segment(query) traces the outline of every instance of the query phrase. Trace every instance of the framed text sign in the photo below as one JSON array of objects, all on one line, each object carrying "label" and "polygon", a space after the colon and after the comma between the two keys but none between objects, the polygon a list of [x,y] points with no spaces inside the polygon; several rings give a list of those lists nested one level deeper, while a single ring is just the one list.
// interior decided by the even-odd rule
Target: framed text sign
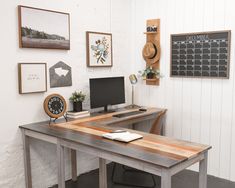
[{"label": "framed text sign", "polygon": [[20,63],[18,64],[19,82],[19,93],[22,94],[31,93],[35,93],[46,92],[47,90],[47,78],[46,67],[46,63]]},{"label": "framed text sign", "polygon": [[214,32],[191,33],[183,34],[175,34],[171,35],[171,66],[170,75],[173,77],[189,77],[212,78],[229,78],[230,49],[231,31],[216,31]]}]

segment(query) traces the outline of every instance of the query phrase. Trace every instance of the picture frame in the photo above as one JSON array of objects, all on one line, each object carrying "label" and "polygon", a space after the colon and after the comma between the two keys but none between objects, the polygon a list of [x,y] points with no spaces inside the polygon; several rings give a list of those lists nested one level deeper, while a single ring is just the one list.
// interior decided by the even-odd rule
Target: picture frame
[{"label": "picture frame", "polygon": [[70,14],[62,12],[31,7],[19,5],[18,7],[19,41],[19,48],[30,48],[51,49],[70,50]]},{"label": "picture frame", "polygon": [[87,62],[87,66],[90,67],[111,67],[113,66],[112,47],[112,34],[110,33],[105,33],[88,31],[86,33],[86,44]]},{"label": "picture frame", "polygon": [[47,71],[47,67],[46,63],[18,63],[18,73],[19,89],[19,93],[22,94],[35,93],[39,93],[46,92],[47,90],[47,74],[46,69]]}]

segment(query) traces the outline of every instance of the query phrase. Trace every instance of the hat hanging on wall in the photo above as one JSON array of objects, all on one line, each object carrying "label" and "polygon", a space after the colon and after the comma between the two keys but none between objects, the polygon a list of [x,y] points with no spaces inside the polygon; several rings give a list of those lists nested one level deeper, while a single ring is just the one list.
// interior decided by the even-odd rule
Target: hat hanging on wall
[{"label": "hat hanging on wall", "polygon": [[[143,48],[142,53],[142,55],[146,63],[146,68],[152,67],[150,68],[154,70],[155,71],[160,71],[160,56],[161,52],[160,43],[160,19],[151,19],[146,21],[146,31],[148,31],[143,33],[146,35],[146,43]],[[154,78],[150,79],[151,78],[146,78],[146,84],[149,85],[159,85],[160,83],[160,79],[155,76]],[[149,28],[153,28],[154,29],[149,29]]]},{"label": "hat hanging on wall", "polygon": [[147,63],[153,64],[159,61],[160,59],[160,44],[157,42],[146,42],[145,46],[143,48],[142,53],[143,57]]}]

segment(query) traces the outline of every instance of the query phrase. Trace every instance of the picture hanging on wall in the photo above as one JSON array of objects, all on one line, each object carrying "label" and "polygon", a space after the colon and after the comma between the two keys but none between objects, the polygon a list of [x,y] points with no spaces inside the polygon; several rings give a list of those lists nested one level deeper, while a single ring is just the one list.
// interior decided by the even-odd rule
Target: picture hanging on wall
[{"label": "picture hanging on wall", "polygon": [[19,92],[20,94],[35,93],[46,92],[47,90],[47,78],[46,67],[46,63],[20,63],[18,64],[19,88]]},{"label": "picture hanging on wall", "polygon": [[18,6],[19,26],[19,44],[21,48],[38,48],[51,49],[55,49],[70,50],[70,15],[67,13],[60,12],[30,7],[22,6]]},{"label": "picture hanging on wall", "polygon": [[54,65],[49,69],[50,79],[50,87],[52,88],[59,87],[63,87],[72,86],[72,74],[71,67],[64,63],[65,62],[60,61]]},{"label": "picture hanging on wall", "polygon": [[90,67],[111,67],[112,65],[112,34],[108,33],[91,32],[89,31],[87,32],[86,32],[87,52],[87,66]]}]

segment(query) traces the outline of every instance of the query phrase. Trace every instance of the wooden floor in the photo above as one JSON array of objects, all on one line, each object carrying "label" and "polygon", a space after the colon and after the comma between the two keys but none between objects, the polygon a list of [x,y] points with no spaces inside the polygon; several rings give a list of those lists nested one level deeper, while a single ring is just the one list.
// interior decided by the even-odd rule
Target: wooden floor
[{"label": "wooden floor", "polygon": [[[185,170],[180,173],[174,176],[173,175],[172,184],[172,188],[198,188],[198,173],[192,171],[186,170]],[[120,165],[119,164],[116,172],[115,175],[115,180],[118,181],[124,181],[130,183],[134,183],[139,185],[150,186],[152,185],[152,181],[151,176],[150,176],[146,174],[132,173],[126,172],[128,173],[123,173],[123,170]],[[86,174],[84,174],[78,177],[78,181],[74,183],[70,181],[66,182],[66,188],[99,188],[98,177],[98,170],[94,170]],[[210,176],[208,176],[208,188],[235,188],[235,182],[232,182],[214,177]],[[113,164],[109,164],[108,167],[108,188],[129,188],[126,186],[122,186],[113,184],[111,181],[111,176]],[[160,188],[160,179],[159,177],[155,177],[157,184],[156,188]],[[55,188],[58,186],[54,185],[56,186],[54,186],[50,188]],[[134,188],[133,185],[132,187],[128,187],[130,188]]]}]

